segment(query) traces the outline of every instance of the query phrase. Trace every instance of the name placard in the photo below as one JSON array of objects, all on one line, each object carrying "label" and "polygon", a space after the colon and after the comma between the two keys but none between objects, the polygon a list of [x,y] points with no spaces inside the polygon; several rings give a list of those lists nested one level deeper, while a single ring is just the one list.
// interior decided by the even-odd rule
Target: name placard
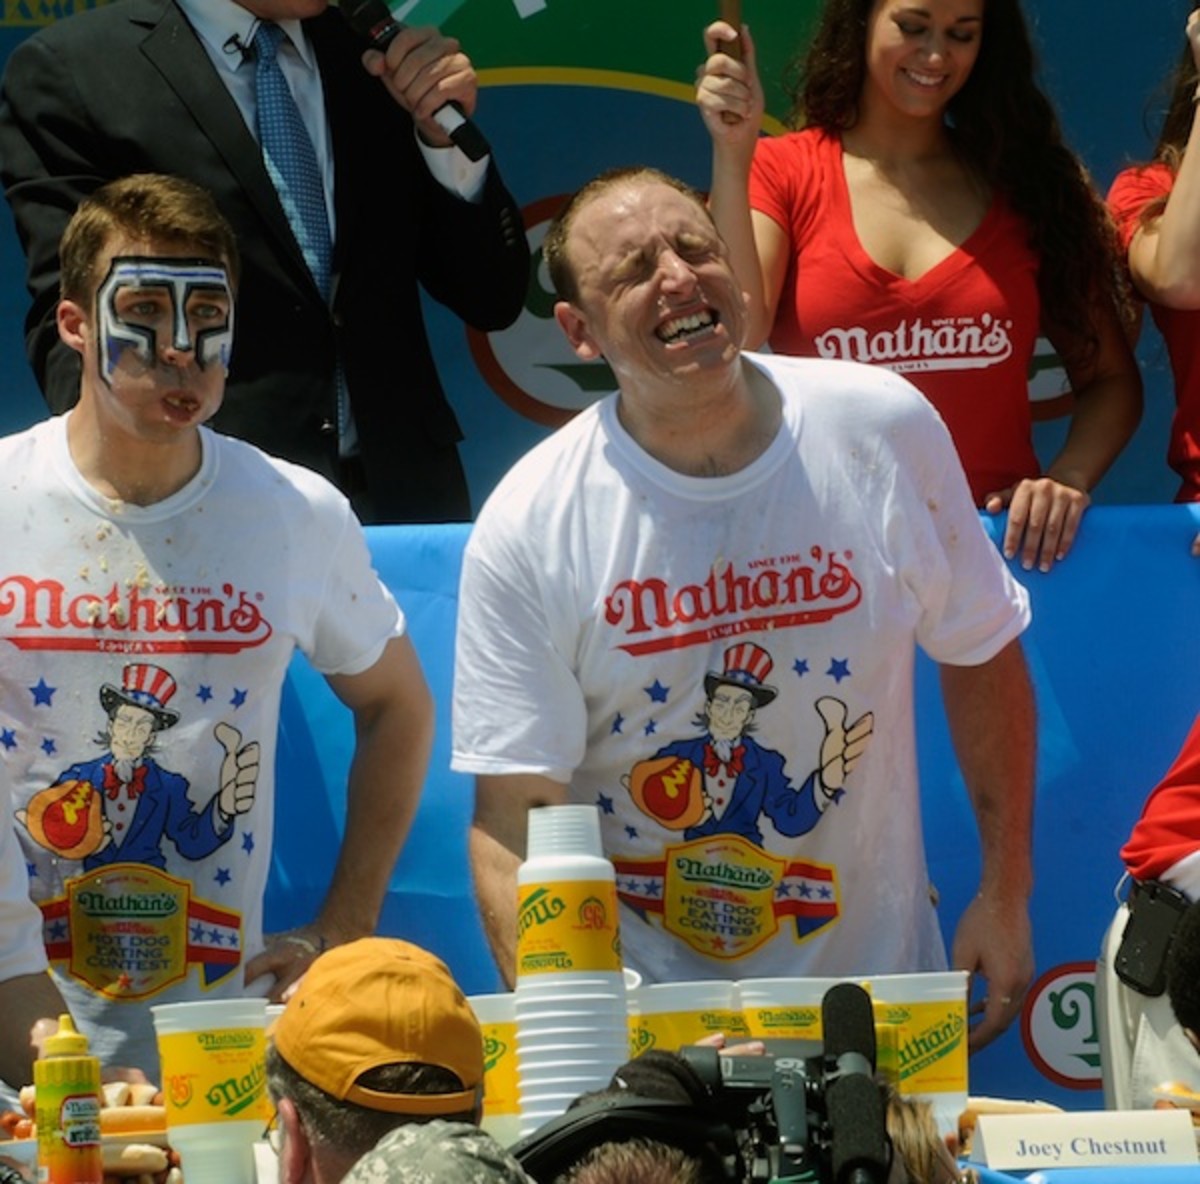
[{"label": "name placard", "polygon": [[994,1170],[1030,1170],[1060,1167],[1122,1167],[1197,1164],[1197,1141],[1189,1110],[1180,1109],[1136,1111],[1099,1111],[1055,1114],[987,1114],[979,1116],[971,1157]]}]

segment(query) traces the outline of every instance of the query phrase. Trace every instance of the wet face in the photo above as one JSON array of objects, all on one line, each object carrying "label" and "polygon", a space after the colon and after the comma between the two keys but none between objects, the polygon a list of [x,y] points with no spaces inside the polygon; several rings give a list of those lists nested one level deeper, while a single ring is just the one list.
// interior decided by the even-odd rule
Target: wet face
[{"label": "wet face", "polygon": [[153,726],[154,720],[151,712],[130,704],[122,704],[111,718],[109,730],[111,751],[116,758],[134,760],[139,759],[147,749],[154,730]]},{"label": "wet face", "polygon": [[98,273],[103,275],[90,311],[66,301],[66,316],[60,308],[60,323],[74,332],[72,343],[84,356],[84,388],[93,405],[102,428],[131,439],[153,442],[174,442],[209,419],[221,405],[233,339],[233,297],[224,262],[196,257],[186,249],[118,242],[98,260]]},{"label": "wet face", "polygon": [[949,102],[965,84],[978,57],[984,25],[984,0],[877,0],[868,19],[866,49],[867,56],[863,103],[869,108],[872,102],[879,99],[905,114],[920,117],[941,116]]},{"label": "wet face", "polygon": [[577,301],[556,307],[556,315],[579,356],[589,360],[603,355],[619,378],[640,382],[650,378],[677,381],[736,363],[745,328],[744,300],[722,242],[705,210],[687,195],[657,180],[635,177],[600,193],[575,214],[567,242],[567,255],[577,282]]},{"label": "wet face", "polygon": [[721,685],[716,687],[706,706],[710,734],[717,740],[735,740],[742,734],[750,722],[754,709],[754,699],[749,691],[728,685]]}]

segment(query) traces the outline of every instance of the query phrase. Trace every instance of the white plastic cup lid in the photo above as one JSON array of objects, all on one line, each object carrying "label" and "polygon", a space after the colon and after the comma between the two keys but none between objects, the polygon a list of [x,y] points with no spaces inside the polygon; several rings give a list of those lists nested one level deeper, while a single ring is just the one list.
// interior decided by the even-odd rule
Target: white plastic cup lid
[{"label": "white plastic cup lid", "polygon": [[635,997],[635,1009],[642,1014],[694,1012],[714,1010],[735,1011],[741,1006],[737,983],[732,980],[697,980],[671,983],[647,984],[639,989]]},{"label": "white plastic cup lid", "polygon": [[157,1035],[240,1028],[266,1028],[267,1004],[264,998],[231,998],[156,1005],[150,1008]]},{"label": "white plastic cup lid", "polygon": [[599,812],[594,805],[567,804],[538,807],[528,811],[527,853],[529,859],[550,856],[579,856],[602,857],[603,852],[600,835]]},{"label": "white plastic cup lid", "polygon": [[480,1024],[499,1024],[515,1022],[515,996],[511,991],[468,996],[467,1000]]},{"label": "white plastic cup lid", "polygon": [[743,979],[738,983],[740,1000],[744,1007],[820,1006],[827,991],[832,987],[846,980],[841,978],[819,977],[777,977]]}]

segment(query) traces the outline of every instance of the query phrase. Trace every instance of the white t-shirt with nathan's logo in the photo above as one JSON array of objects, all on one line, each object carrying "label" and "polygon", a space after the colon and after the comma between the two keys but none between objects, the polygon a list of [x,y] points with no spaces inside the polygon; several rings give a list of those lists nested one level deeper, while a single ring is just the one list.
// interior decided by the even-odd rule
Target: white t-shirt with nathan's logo
[{"label": "white t-shirt with nathan's logo", "polygon": [[[106,499],[85,482],[70,459],[64,416],[0,441],[0,507],[10,539],[0,564],[0,756],[12,781],[17,830],[29,872],[29,892],[42,911],[44,946],[69,1004],[104,1061],[154,1070],[157,1063],[148,1007],[154,1004],[243,993],[243,964],[262,947],[262,899],[270,860],[276,795],[273,782],[281,690],[288,663],[297,647],[326,675],[367,670],[405,623],[393,599],[374,574],[363,534],[345,499],[322,478],[237,441],[204,430],[202,468],[183,490],[145,508]],[[216,802],[224,763],[255,742],[260,750],[253,805],[228,817]]]},{"label": "white t-shirt with nathan's logo", "polygon": [[[582,414],[516,465],[487,502],[468,545],[461,594],[453,723],[455,768],[480,774],[539,773],[570,785],[570,799],[599,806],[606,851],[617,869],[626,962],[652,979],[879,973],[939,968],[945,954],[925,875],[914,749],[912,682],[916,644],[941,663],[980,664],[1021,633],[1029,619],[1028,603],[981,527],[948,435],[936,413],[906,380],[882,370],[839,362],[766,356],[753,358],[782,392],[784,426],[765,452],[742,472],[723,478],[690,478],[669,470],[639,449],[619,424],[613,397]],[[836,776],[839,737],[871,727],[865,751],[846,779]]]}]

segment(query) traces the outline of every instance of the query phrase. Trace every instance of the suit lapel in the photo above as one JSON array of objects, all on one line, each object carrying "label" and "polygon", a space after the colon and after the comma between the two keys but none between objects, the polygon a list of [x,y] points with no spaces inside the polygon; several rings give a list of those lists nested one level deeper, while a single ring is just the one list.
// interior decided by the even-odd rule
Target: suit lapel
[{"label": "suit lapel", "polygon": [[260,149],[223,82],[218,77],[204,47],[176,4],[152,0],[131,6],[131,21],[151,25],[140,49],[187,108],[198,128],[214,147],[249,200],[263,218],[275,238],[310,286],[316,290],[294,235],[262,160]]}]

